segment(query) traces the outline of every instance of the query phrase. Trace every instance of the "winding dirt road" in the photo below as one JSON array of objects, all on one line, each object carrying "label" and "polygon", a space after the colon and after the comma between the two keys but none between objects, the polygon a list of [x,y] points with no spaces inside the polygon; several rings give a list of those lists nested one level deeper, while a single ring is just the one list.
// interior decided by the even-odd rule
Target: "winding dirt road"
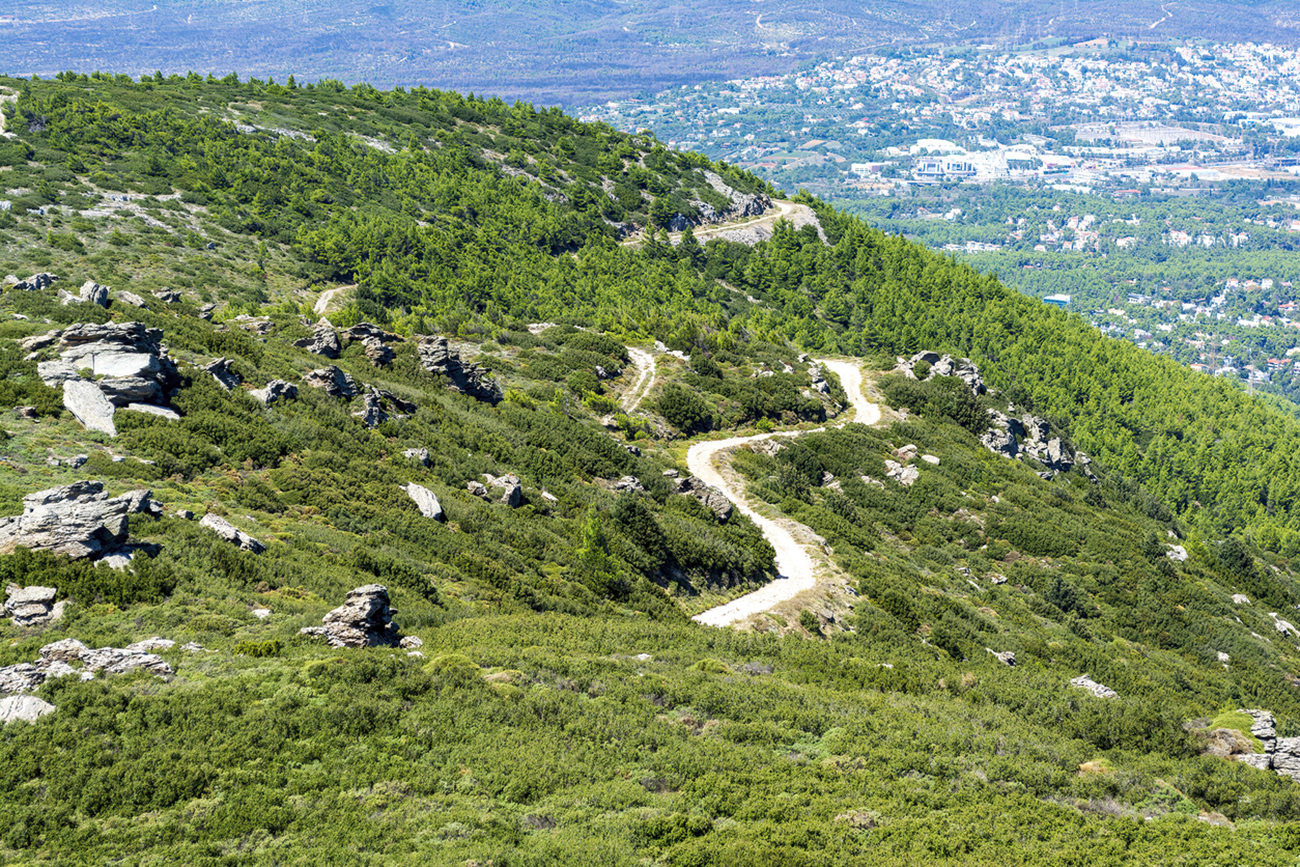
[{"label": "winding dirt road", "polygon": [[[777,605],[817,586],[819,574],[825,570],[825,560],[810,553],[810,549],[819,551],[823,540],[805,526],[786,518],[770,519],[756,513],[745,501],[740,481],[729,478],[718,466],[717,457],[728,450],[750,443],[775,438],[789,437],[825,430],[819,427],[811,431],[780,432],[698,443],[688,449],[687,462],[692,474],[722,491],[738,510],[754,522],[775,550],[776,579],[760,589],[727,603],[696,615],[693,619],[701,624],[720,627],[730,625],[771,609]],[[862,391],[861,368],[850,362],[818,358],[818,363],[839,375],[854,412],[853,421],[871,424],[878,422],[881,416],[879,406],[870,402]]]},{"label": "winding dirt road", "polygon": [[625,411],[630,412],[636,409],[654,385],[656,377],[656,364],[652,355],[644,350],[632,347],[626,347],[629,357],[638,370],[637,378],[631,389],[624,396],[622,402]]}]

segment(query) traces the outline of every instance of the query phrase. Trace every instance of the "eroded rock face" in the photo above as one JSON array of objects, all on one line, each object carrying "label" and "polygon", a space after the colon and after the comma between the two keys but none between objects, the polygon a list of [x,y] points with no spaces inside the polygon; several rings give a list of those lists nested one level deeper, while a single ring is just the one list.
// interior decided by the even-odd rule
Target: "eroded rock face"
[{"label": "eroded rock face", "polygon": [[[522,504],[523,496],[521,481],[514,473],[508,473],[501,477],[496,477],[489,474],[484,474],[488,487],[501,489],[502,493],[499,499],[500,502],[514,509]],[[473,492],[473,488],[469,489]]]},{"label": "eroded rock face", "polygon": [[704,175],[709,184],[717,191],[730,200],[730,205],[719,212],[708,202],[695,202],[706,222],[720,222],[741,217],[759,217],[772,207],[770,198],[764,194],[747,194],[739,192],[727,184],[722,177],[711,171],[705,171]]},{"label": "eroded rock face", "polygon": [[440,521],[444,519],[444,512],[436,495],[428,489],[415,483],[409,483],[402,487],[412,501],[414,501],[423,516]]},{"label": "eroded rock face", "polygon": [[200,522],[200,526],[208,528],[227,541],[237,545],[243,550],[259,553],[265,551],[265,546],[252,536],[240,530],[221,517],[211,513],[206,515]]},{"label": "eroded rock face", "polygon": [[714,512],[720,522],[726,522],[732,514],[733,505],[719,489],[708,485],[702,480],[696,477],[689,477],[678,481],[676,493],[694,497],[704,506]]},{"label": "eroded rock face", "polygon": [[371,364],[375,366],[385,366],[390,364],[396,359],[396,353],[378,338],[372,337],[367,337],[361,340],[364,352]]},{"label": "eroded rock face", "polygon": [[310,387],[324,389],[329,396],[351,399],[356,397],[360,393],[357,385],[351,376],[336,366],[330,366],[310,371],[303,376],[304,384]]},{"label": "eroded rock face", "polygon": [[151,492],[142,490],[111,498],[103,490],[103,482],[86,480],[24,496],[24,511],[20,516],[0,518],[0,554],[10,553],[19,546],[35,550],[45,550],[74,558],[99,557],[121,545],[127,538],[129,515],[141,513],[155,515],[162,510],[151,498]]},{"label": "eroded rock face", "polygon": [[19,280],[13,284],[15,290],[20,291],[39,291],[51,287],[55,282],[59,280],[58,276],[48,272],[40,272],[30,276],[24,280]]},{"label": "eroded rock face", "polygon": [[[1033,458],[1047,466],[1046,478],[1050,478],[1059,473],[1067,472],[1074,467],[1076,458],[1060,438],[1050,437],[1050,426],[1046,420],[1027,414],[1018,418],[993,410],[989,410],[990,427],[981,437],[981,442],[991,451],[1013,459]],[[1087,460],[1085,455],[1080,462],[1084,464],[1086,476],[1095,478],[1086,466]]]},{"label": "eroded rock face", "polygon": [[295,399],[297,395],[297,387],[286,381],[277,379],[269,382],[265,388],[251,391],[251,395],[265,405],[269,406],[280,399]]},{"label": "eroded rock face", "polygon": [[451,349],[448,339],[444,337],[425,337],[419,342],[418,351],[422,366],[431,373],[447,377],[451,387],[479,400],[495,404],[501,400],[503,396],[500,386],[475,364],[464,365],[458,352]]},{"label": "eroded rock face", "polygon": [[332,647],[352,647],[397,646],[401,639],[399,627],[392,621],[396,611],[392,608],[386,586],[372,584],[356,588],[348,593],[345,604],[325,614],[322,627],[305,627],[300,630],[300,634],[324,638]]},{"label": "eroded rock face", "polygon": [[402,454],[404,458],[417,462],[426,467],[431,466],[430,454],[427,448],[413,448],[404,450]]},{"label": "eroded rock face", "polygon": [[373,389],[363,396],[363,408],[352,415],[358,417],[367,428],[374,428],[388,419],[387,413],[383,411],[382,399],[379,393]]},{"label": "eroded rock face", "polygon": [[115,437],[117,432],[114,419],[116,408],[94,381],[78,379],[64,381],[62,385],[64,405],[86,429],[104,433],[111,437]]}]

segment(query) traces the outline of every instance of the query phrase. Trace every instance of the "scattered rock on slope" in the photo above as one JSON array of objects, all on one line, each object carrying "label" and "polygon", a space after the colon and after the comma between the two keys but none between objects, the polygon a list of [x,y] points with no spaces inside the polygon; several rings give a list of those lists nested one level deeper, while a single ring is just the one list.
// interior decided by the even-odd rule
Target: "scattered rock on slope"
[{"label": "scattered rock on slope", "polygon": [[122,544],[128,536],[128,515],[144,513],[156,515],[162,510],[151,498],[151,491],[139,490],[111,498],[103,490],[103,482],[87,480],[30,494],[23,498],[24,512],[16,517],[0,517],[0,554],[10,553],[19,546],[35,550],[45,550],[75,558],[103,556]]},{"label": "scattered rock on slope", "polygon": [[426,517],[441,521],[444,517],[444,513],[439,501],[434,493],[423,486],[413,483],[409,483],[401,487],[417,506],[422,514]]},{"label": "scattered rock on slope", "polygon": [[286,381],[277,379],[269,382],[265,388],[253,390],[249,393],[267,407],[280,399],[295,399],[297,395],[297,387]]},{"label": "scattered rock on slope", "polygon": [[341,351],[341,345],[338,337],[330,324],[326,321],[322,320],[315,328],[312,336],[295,341],[293,345],[314,354],[320,355],[332,359],[337,359]]},{"label": "scattered rock on slope", "polygon": [[200,525],[209,529],[228,542],[238,545],[241,549],[255,553],[261,553],[265,550],[265,546],[255,538],[235,527],[223,518],[214,514],[209,513],[200,521]]},{"label": "scattered rock on slope", "polygon": [[397,646],[400,641],[400,629],[392,620],[397,611],[392,608],[386,586],[372,584],[356,588],[348,593],[344,605],[330,611],[323,618],[323,627],[302,627],[300,634],[324,638],[333,647],[352,647]]},{"label": "scattered rock on slope", "polygon": [[703,480],[696,477],[689,477],[678,481],[676,493],[691,496],[696,499],[707,508],[714,512],[720,522],[725,522],[730,518],[733,508],[732,504],[718,488],[707,485]]},{"label": "scattered rock on slope", "polygon": [[310,371],[303,376],[304,384],[310,387],[324,389],[330,396],[350,399],[355,398],[359,393],[358,387],[352,377],[336,366],[331,365],[326,367]]},{"label": "scattered rock on slope", "polygon": [[47,680],[75,674],[84,680],[93,679],[96,674],[121,674],[138,670],[146,671],[167,679],[174,671],[160,656],[129,648],[123,649],[108,647],[93,649],[77,639],[68,638],[43,647],[39,652],[39,658],[32,663],[21,663],[0,668],[0,692],[26,692],[38,687]]},{"label": "scattered rock on slope", "polygon": [[1075,687],[1087,690],[1097,697],[1102,698],[1117,698],[1118,694],[1113,690],[1092,680],[1087,674],[1071,679],[1070,684]]}]

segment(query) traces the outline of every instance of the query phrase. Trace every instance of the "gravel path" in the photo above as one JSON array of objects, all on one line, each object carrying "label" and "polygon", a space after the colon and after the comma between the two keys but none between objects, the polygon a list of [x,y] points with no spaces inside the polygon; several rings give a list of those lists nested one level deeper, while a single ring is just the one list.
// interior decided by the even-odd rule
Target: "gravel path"
[{"label": "gravel path", "polygon": [[[781,432],[698,443],[688,449],[687,462],[691,473],[711,485],[720,489],[739,511],[754,521],[776,552],[775,561],[777,576],[773,581],[756,591],[696,615],[693,619],[701,624],[722,627],[742,621],[817,587],[818,563],[809,552],[809,547],[822,541],[810,529],[787,518],[774,520],[759,515],[745,503],[740,481],[728,479],[714,461],[719,453],[752,442],[826,430],[819,428],[812,431]],[[818,359],[819,363],[839,375],[854,411],[854,421],[870,424],[878,422],[881,416],[879,407],[868,400],[863,392],[860,368],[852,362]]]},{"label": "gravel path", "polygon": [[623,407],[626,412],[630,412],[636,409],[654,385],[656,377],[656,364],[652,355],[644,350],[632,347],[626,347],[629,357],[638,370],[638,375],[633,387],[623,396]]}]

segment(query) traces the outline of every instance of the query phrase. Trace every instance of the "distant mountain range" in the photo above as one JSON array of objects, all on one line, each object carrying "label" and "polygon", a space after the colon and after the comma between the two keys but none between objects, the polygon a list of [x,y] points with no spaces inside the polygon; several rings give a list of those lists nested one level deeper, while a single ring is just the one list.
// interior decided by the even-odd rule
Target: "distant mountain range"
[{"label": "distant mountain range", "polygon": [[1222,0],[1097,2],[1093,0],[1012,0],[996,4],[981,0],[959,7],[933,0],[885,0],[867,5],[846,0],[802,0],[781,4],[724,0],[705,5],[597,0],[546,3],[460,2],[418,3],[408,0],[377,4],[364,0],[309,0],[301,3],[161,0],[153,5],[110,0],[91,6],[16,0],[0,13],[0,38],[7,47],[0,71],[23,76],[98,69],[135,75],[155,71],[253,75],[370,82],[378,86],[425,84],[550,104],[574,105],[706,80],[786,72],[811,59],[895,45],[960,44],[1026,45],[1045,40],[1083,40],[1103,36],[1143,39],[1200,38],[1294,44],[1300,37],[1300,14],[1291,3]]}]

